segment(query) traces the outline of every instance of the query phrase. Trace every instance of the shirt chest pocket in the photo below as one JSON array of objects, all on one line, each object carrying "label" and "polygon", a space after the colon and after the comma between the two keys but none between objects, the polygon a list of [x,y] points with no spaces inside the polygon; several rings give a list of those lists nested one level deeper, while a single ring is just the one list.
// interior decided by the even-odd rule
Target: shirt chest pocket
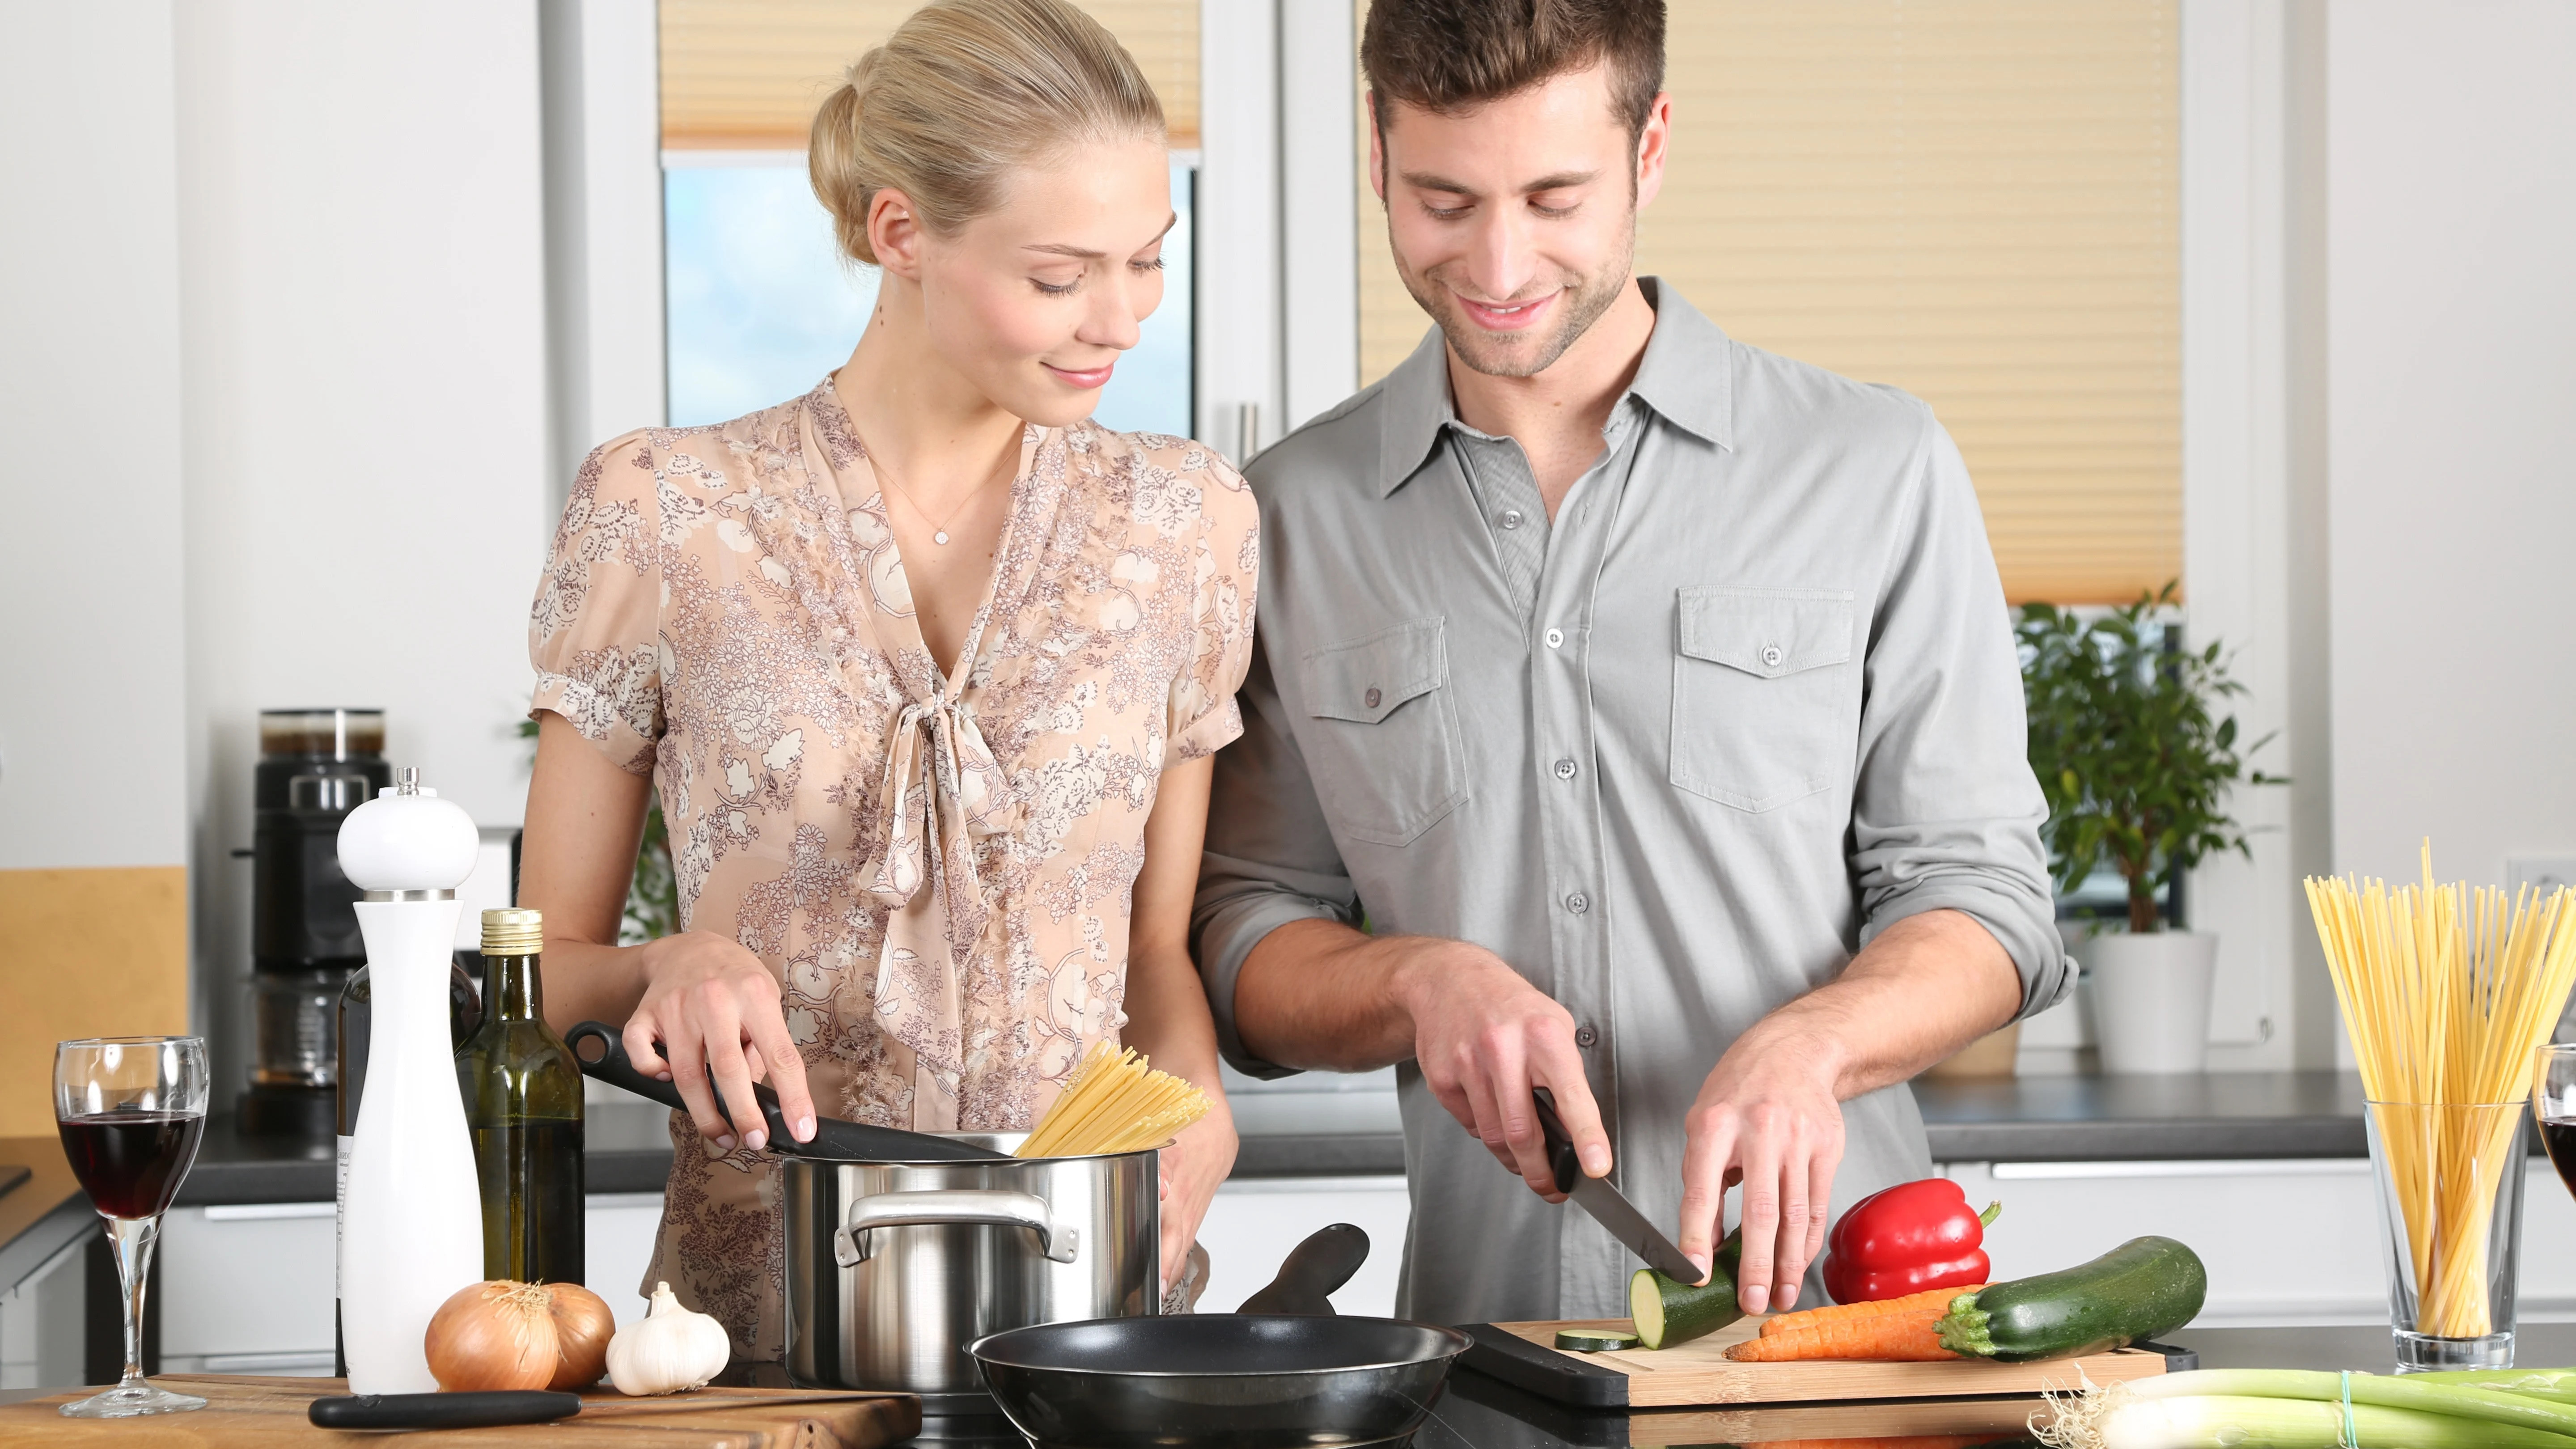
[{"label": "shirt chest pocket", "polygon": [[1845,591],[1702,586],[1679,590],[1669,777],[1674,786],[1746,812],[1766,812],[1827,789],[1848,774],[1855,751],[1856,686],[1852,676],[1854,602]]},{"label": "shirt chest pocket", "polygon": [[1300,680],[1309,719],[1299,738],[1318,800],[1337,833],[1381,845],[1405,846],[1451,812],[1468,794],[1461,765],[1455,709],[1449,686],[1441,618],[1403,623],[1360,639],[1308,651],[1300,658]]}]

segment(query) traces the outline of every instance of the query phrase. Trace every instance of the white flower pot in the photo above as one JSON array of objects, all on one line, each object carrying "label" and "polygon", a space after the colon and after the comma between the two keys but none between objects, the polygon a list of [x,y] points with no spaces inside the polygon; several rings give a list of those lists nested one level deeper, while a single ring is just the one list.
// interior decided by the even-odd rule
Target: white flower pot
[{"label": "white flower pot", "polygon": [[2190,1073],[2205,1070],[2217,936],[2203,933],[2175,932],[2136,934],[2122,932],[2097,935],[2087,943],[2084,959],[2092,984],[2095,1035],[2103,1073]]}]

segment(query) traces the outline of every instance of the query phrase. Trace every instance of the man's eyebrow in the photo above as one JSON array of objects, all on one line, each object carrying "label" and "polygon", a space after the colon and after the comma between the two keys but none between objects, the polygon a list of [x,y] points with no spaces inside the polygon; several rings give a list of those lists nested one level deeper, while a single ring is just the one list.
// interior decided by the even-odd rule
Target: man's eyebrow
[{"label": "man's eyebrow", "polygon": [[[1036,243],[1027,245],[1022,249],[1087,261],[1106,259],[1106,253],[1062,243]],[[1156,235],[1158,241],[1177,224],[1177,212],[1168,215],[1164,229]]]},{"label": "man's eyebrow", "polygon": [[[1601,173],[1598,169],[1575,172],[1560,172],[1541,177],[1515,188],[1521,195],[1581,186],[1596,180]],[[1434,173],[1414,171],[1399,173],[1406,183],[1417,188],[1468,196],[1480,195],[1477,188]]]}]

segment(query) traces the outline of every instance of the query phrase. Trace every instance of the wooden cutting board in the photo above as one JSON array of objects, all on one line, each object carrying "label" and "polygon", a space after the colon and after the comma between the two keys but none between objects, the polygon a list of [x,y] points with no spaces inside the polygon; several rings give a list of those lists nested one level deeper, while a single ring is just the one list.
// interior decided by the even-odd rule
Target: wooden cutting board
[{"label": "wooden cutting board", "polygon": [[306,1415],[312,1398],[346,1391],[342,1380],[165,1374],[153,1382],[210,1399],[209,1408],[188,1413],[116,1420],[68,1419],[58,1414],[59,1404],[85,1396],[88,1391],[0,1406],[0,1445],[114,1445],[180,1449],[289,1449],[366,1444],[477,1449],[843,1449],[874,1449],[910,1438],[921,1426],[920,1401],[909,1395],[869,1395],[752,1388],[712,1388],[688,1394],[638,1399],[609,1392],[586,1394],[581,1415],[548,1424],[402,1433],[399,1438],[313,1428]]},{"label": "wooden cutting board", "polygon": [[1552,1348],[1558,1330],[1587,1328],[1634,1331],[1629,1319],[1475,1324],[1465,1328],[1475,1342],[1460,1362],[1492,1377],[1561,1402],[1592,1407],[1657,1407],[1931,1397],[1987,1397],[2028,1394],[2156,1376],[2169,1371],[2166,1353],[2136,1348],[2018,1366],[1964,1358],[1954,1362],[1826,1361],[1742,1364],[1725,1358],[1725,1347],[1758,1334],[1760,1319],[1743,1320],[1708,1336],[1670,1349],[1577,1354]]}]

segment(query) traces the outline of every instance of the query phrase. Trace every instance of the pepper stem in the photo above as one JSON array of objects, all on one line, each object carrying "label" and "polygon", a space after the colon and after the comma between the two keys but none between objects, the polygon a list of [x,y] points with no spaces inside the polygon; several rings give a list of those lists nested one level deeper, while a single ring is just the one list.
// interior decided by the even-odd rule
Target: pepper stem
[{"label": "pepper stem", "polygon": [[1980,1223],[1990,1227],[1999,1216],[2003,1205],[1999,1199],[1989,1205],[1980,1216]]}]

